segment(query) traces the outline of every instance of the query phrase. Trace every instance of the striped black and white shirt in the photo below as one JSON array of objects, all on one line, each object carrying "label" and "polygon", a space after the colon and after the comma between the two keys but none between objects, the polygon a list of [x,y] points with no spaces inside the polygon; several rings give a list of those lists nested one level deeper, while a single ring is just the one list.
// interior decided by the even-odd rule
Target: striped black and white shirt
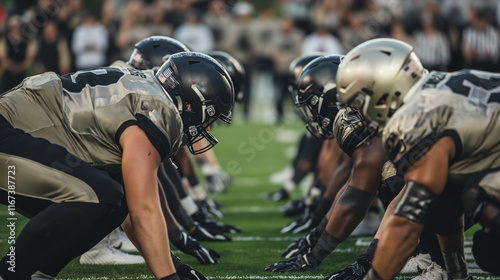
[{"label": "striped black and white shirt", "polygon": [[438,31],[431,35],[426,35],[423,31],[418,31],[413,34],[414,48],[415,52],[420,59],[424,67],[428,69],[436,69],[442,66],[446,66],[450,61],[450,49],[449,42],[446,36],[442,33]]},{"label": "striped black and white shirt", "polygon": [[466,27],[463,32],[463,36],[462,47],[468,48],[475,53],[475,59],[480,61],[497,60],[499,56],[500,47],[500,43],[499,36],[496,30],[490,25],[483,31],[478,30],[471,26]]}]

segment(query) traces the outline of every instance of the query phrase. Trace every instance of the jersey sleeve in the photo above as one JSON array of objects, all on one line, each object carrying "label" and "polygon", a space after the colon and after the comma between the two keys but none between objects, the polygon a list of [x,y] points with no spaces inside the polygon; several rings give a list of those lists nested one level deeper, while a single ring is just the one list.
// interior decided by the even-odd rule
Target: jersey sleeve
[{"label": "jersey sleeve", "polygon": [[354,151],[360,146],[368,141],[370,137],[370,134],[367,128],[361,115],[357,109],[351,107],[347,107],[339,110],[336,117],[334,122],[333,133],[338,145],[345,153],[351,157]]},{"label": "jersey sleeve", "polygon": [[176,153],[181,143],[182,129],[182,123],[179,114],[173,104],[169,104],[164,101],[148,96],[143,96],[137,104],[135,116],[137,120],[137,125],[143,130],[152,144],[157,150],[163,160],[170,157]]},{"label": "jersey sleeve", "polygon": [[410,112],[405,112],[404,106],[400,109],[403,112],[397,112],[389,121],[383,132],[383,143],[384,151],[387,156],[395,165],[397,170],[404,173],[407,169],[417,162],[422,156],[426,154],[437,141],[448,133],[447,126],[454,112],[454,108],[447,106],[439,106],[429,111],[419,110],[413,110]]}]

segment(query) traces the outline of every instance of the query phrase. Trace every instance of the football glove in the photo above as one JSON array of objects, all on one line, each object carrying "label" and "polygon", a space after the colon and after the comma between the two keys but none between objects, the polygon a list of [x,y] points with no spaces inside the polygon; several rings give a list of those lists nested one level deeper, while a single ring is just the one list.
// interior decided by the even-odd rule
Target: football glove
[{"label": "football glove", "polygon": [[243,231],[238,227],[226,224],[209,219],[207,219],[204,221],[199,223],[204,226],[203,227],[225,233],[239,233]]},{"label": "football glove", "polygon": [[304,254],[287,261],[279,262],[269,265],[264,268],[265,271],[274,272],[291,272],[308,271],[313,270],[320,264],[308,254]]},{"label": "football glove", "polygon": [[181,251],[198,259],[201,264],[214,264],[218,263],[218,259],[221,256],[216,252],[209,248],[205,247],[195,239],[187,234],[179,230],[180,238],[171,238],[172,243],[175,247]]},{"label": "football glove", "polygon": [[286,200],[290,197],[290,194],[283,188],[279,190],[266,196],[265,199],[265,200],[274,202]]},{"label": "football glove", "polygon": [[291,232],[295,233],[304,232],[309,230],[315,227],[319,224],[320,220],[316,219],[315,215],[313,214],[304,214],[291,223],[281,229],[280,233],[287,233]]},{"label": "football glove", "polygon": [[325,278],[324,280],[362,280],[367,273],[371,266],[371,262],[366,255],[361,255],[354,263],[338,271],[333,273]]},{"label": "football glove", "polygon": [[278,206],[278,211],[283,212],[283,215],[286,217],[296,216],[301,214],[305,211],[306,207],[304,199],[300,199],[288,203],[284,205],[280,206]]},{"label": "football glove", "polygon": [[195,222],[195,228],[193,232],[190,235],[196,239],[202,241],[230,241],[233,239],[232,238],[212,229],[205,228],[202,226],[197,222]]},{"label": "football glove", "polygon": [[237,233],[241,232],[241,229],[235,226],[224,224],[225,223],[215,221],[208,218],[206,216],[202,211],[198,211],[192,215],[191,216],[193,220],[197,222],[205,228],[210,229],[212,229],[219,232],[228,233]]},{"label": "football glove", "polygon": [[224,216],[223,212],[219,211],[217,207],[217,203],[213,200],[212,199],[207,197],[203,200],[197,200],[195,201],[200,209],[201,209],[206,216],[213,216],[221,218]]},{"label": "football glove", "polygon": [[180,280],[208,280],[206,277],[199,272],[189,266],[190,265],[183,264],[180,267],[176,268],[177,274],[179,276]]},{"label": "football glove", "polygon": [[295,257],[302,254],[307,253],[311,250],[310,249],[314,247],[318,241],[321,235],[318,231],[314,228],[306,235],[300,238],[296,241],[290,244],[286,249],[281,255],[283,257],[288,258]]},{"label": "football glove", "polygon": [[207,278],[200,273],[189,266],[181,262],[181,260],[171,252],[170,251],[171,255],[172,261],[176,270],[176,274],[177,274],[180,280],[208,280]]}]

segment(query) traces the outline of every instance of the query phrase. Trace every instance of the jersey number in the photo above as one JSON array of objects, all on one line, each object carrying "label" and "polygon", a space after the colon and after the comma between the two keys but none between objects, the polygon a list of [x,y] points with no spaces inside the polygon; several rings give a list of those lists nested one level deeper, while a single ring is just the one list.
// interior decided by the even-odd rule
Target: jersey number
[{"label": "jersey number", "polygon": [[446,85],[456,93],[466,96],[472,101],[476,103],[485,105],[485,104],[494,102],[496,103],[500,103],[500,77],[497,75],[493,76],[493,74],[485,75],[481,77],[469,71],[459,73],[455,75],[449,79]]},{"label": "jersey number", "polygon": [[80,71],[71,74],[67,74],[60,77],[64,89],[69,92],[81,92],[84,88],[88,86],[92,87],[99,86],[105,86],[117,83],[120,78],[124,75],[124,73],[116,69],[99,68],[99,69]]}]

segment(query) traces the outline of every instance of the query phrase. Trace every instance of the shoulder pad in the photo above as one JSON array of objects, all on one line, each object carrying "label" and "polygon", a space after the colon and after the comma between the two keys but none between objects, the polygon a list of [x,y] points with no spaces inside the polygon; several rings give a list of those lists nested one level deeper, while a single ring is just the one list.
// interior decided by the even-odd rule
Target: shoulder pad
[{"label": "shoulder pad", "polygon": [[350,107],[346,107],[339,110],[335,119],[333,126],[333,135],[337,142],[339,147],[347,154],[351,157],[353,153],[361,144],[366,143],[370,139],[370,134],[364,122],[363,118],[357,109]]},{"label": "shoulder pad", "polygon": [[[398,112],[390,119],[384,130],[382,139],[384,151],[388,157],[396,166],[397,170],[404,172],[423,156],[444,134],[448,123],[454,111],[452,107],[446,106],[440,106],[426,112],[422,110],[416,110],[405,113],[404,111]],[[403,106],[401,109],[405,110]]]},{"label": "shoulder pad", "polygon": [[384,164],[382,168],[382,181],[386,181],[388,179],[397,175],[397,171],[395,166],[394,165],[391,161],[387,160]]}]

